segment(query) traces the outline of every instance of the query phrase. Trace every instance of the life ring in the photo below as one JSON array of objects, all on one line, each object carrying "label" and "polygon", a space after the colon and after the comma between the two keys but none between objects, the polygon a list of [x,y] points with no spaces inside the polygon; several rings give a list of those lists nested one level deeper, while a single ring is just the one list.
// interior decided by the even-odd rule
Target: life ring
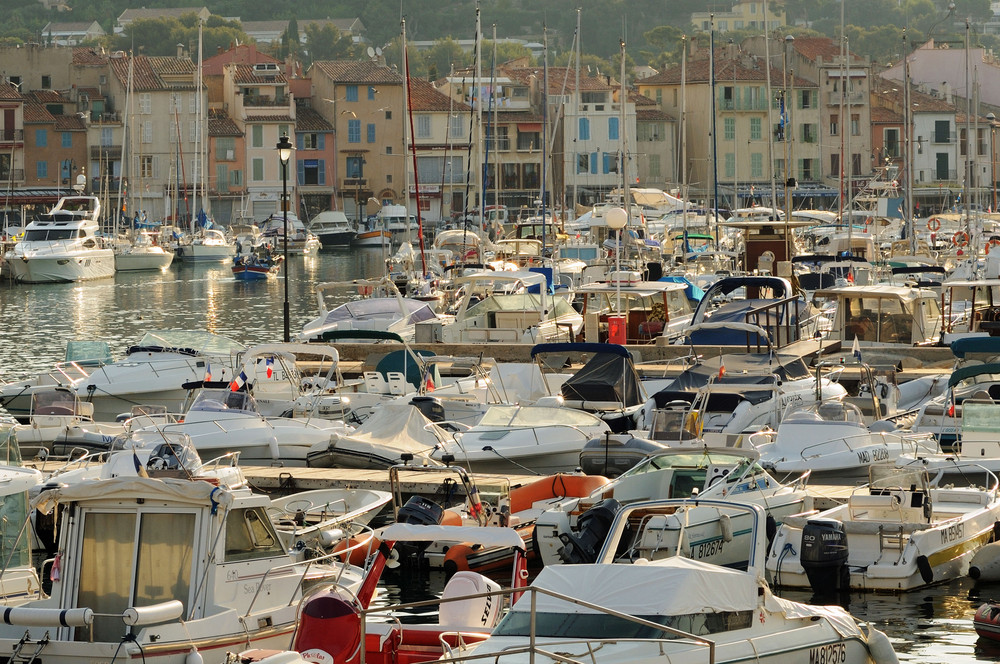
[{"label": "life ring", "polygon": [[370,285],[366,285],[362,284],[358,286],[358,291],[359,295],[366,297],[371,295],[373,291],[373,287]]},{"label": "life ring", "polygon": [[952,242],[954,246],[961,247],[967,246],[969,243],[969,234],[965,231],[960,230],[955,233],[952,238]]},{"label": "life ring", "polygon": [[985,252],[988,255],[993,247],[1000,246],[1000,238],[993,238],[988,241],[986,245]]},{"label": "life ring", "polygon": [[941,220],[936,217],[930,217],[927,222],[927,227],[929,231],[935,232],[941,229]]}]

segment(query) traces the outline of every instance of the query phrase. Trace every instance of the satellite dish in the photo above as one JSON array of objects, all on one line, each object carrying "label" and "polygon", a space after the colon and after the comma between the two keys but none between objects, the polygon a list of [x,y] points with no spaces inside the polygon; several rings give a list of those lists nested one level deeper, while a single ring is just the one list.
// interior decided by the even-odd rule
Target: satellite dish
[{"label": "satellite dish", "polygon": [[383,55],[383,52],[381,48],[380,47],[376,47],[375,50],[376,55],[380,57],[381,56]]},{"label": "satellite dish", "polygon": [[372,47],[368,47],[367,50],[367,54],[369,58],[371,58],[375,57],[376,52],[375,51]]}]

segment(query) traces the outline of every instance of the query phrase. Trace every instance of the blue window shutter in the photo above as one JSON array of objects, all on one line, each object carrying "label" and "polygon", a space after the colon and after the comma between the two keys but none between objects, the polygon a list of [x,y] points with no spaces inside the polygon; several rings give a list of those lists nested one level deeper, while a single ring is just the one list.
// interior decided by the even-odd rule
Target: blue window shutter
[{"label": "blue window shutter", "polygon": [[607,175],[610,171],[610,157],[609,153],[603,153],[603,169],[602,173]]},{"label": "blue window shutter", "polygon": [[609,133],[609,140],[619,140],[619,118],[615,117],[611,117],[608,119]]},{"label": "blue window shutter", "polygon": [[579,140],[590,140],[589,131],[589,118],[579,118]]},{"label": "blue window shutter", "polygon": [[304,134],[300,133],[296,133],[296,150],[304,150]]},{"label": "blue window shutter", "polygon": [[590,165],[590,170],[591,174],[598,174],[598,154],[599,153],[595,152],[591,154]]},{"label": "blue window shutter", "polygon": [[304,185],[304,168],[305,160],[297,160],[297,181],[299,185]]},{"label": "blue window shutter", "polygon": [[325,176],[325,160],[318,160],[318,185],[326,185]]},{"label": "blue window shutter", "polygon": [[321,133],[317,135],[317,147],[320,151],[325,149],[325,134]]},{"label": "blue window shutter", "polygon": [[376,143],[376,125],[373,123],[369,123],[367,126],[367,143]]}]

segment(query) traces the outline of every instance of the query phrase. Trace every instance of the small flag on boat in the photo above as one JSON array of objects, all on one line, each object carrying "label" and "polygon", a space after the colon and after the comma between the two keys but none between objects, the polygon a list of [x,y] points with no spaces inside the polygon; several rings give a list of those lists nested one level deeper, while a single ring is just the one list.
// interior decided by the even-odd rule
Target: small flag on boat
[{"label": "small flag on boat", "polygon": [[431,376],[429,372],[426,376],[425,385],[425,392],[431,392],[435,390],[435,385]]},{"label": "small flag on boat", "polygon": [[136,473],[139,477],[143,477],[148,478],[149,476],[146,470],[144,465],[139,458],[134,447],[133,450],[133,461]]},{"label": "small flag on boat", "polygon": [[57,553],[54,558],[50,568],[49,577],[51,581],[60,581],[61,572],[61,553]]},{"label": "small flag on boat", "polygon": [[856,334],[852,346],[852,353],[855,358],[860,362],[862,361],[862,357],[861,350],[858,338]]},{"label": "small flag on boat", "polygon": [[[273,373],[273,358],[266,358],[266,377],[271,380]],[[244,378],[245,381],[245,375]]]},{"label": "small flag on boat", "polygon": [[720,357],[720,365],[718,375],[718,379],[722,379],[726,374],[726,370],[724,362],[724,357]]},{"label": "small flag on boat", "polygon": [[949,394],[949,407],[947,411],[947,417],[954,417],[955,413],[955,404],[954,391],[950,389]]},{"label": "small flag on boat", "polygon": [[469,506],[471,515],[478,520],[482,510],[482,504],[479,495],[478,486],[472,485],[469,495]]},{"label": "small flag on boat", "polygon": [[212,379],[211,367],[209,362],[206,362],[206,371],[205,378],[204,380],[209,383]]},{"label": "small flag on boat", "polygon": [[247,378],[246,374],[241,370],[238,376],[230,383],[229,387],[230,391],[234,392],[237,391],[245,385]]}]

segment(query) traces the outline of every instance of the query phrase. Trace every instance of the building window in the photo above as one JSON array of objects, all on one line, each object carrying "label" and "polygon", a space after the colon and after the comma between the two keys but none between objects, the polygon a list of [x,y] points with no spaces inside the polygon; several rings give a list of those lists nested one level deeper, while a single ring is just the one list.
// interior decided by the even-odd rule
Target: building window
[{"label": "building window", "polygon": [[735,140],[735,126],[736,122],[735,118],[724,118],[724,140]]},{"label": "building window", "polygon": [[447,159],[442,156],[418,156],[417,161],[417,175],[420,182],[462,183],[466,180],[461,157],[453,156]]},{"label": "building window", "polygon": [[851,114],[851,136],[859,136],[861,132],[860,127],[860,114]]},{"label": "building window", "polygon": [[168,111],[172,114],[181,110],[182,104],[182,94],[178,92],[171,92],[169,95]]},{"label": "building window", "polygon": [[657,178],[661,177],[661,164],[660,155],[654,154],[649,156],[649,176],[652,178]]},{"label": "building window", "polygon": [[393,154],[393,150],[391,145],[387,145],[386,148],[385,153],[386,155],[390,155]]},{"label": "building window", "polygon": [[812,91],[808,90],[799,90],[798,109],[807,109],[812,108]]},{"label": "building window", "polygon": [[608,134],[609,140],[619,140],[619,118],[615,117],[609,117],[608,120]]},{"label": "building window", "polygon": [[761,118],[757,117],[752,117],[750,120],[750,140],[761,140],[762,134],[762,122]]},{"label": "building window", "polygon": [[258,148],[263,148],[263,125],[251,125],[251,147]]},{"label": "building window", "polygon": [[43,179],[48,177],[47,165],[47,161],[37,161],[36,164],[36,177],[39,179]]},{"label": "building window", "polygon": [[243,175],[242,170],[234,170],[230,172],[231,182],[231,186],[238,187],[243,187]]},{"label": "building window", "polygon": [[254,158],[252,161],[252,180],[255,182],[260,182],[264,180],[264,162],[263,158]]},{"label": "building window", "polygon": [[215,139],[216,151],[216,155],[215,156],[217,161],[235,161],[235,137],[219,137]]},{"label": "building window", "polygon": [[578,123],[579,124],[578,137],[579,140],[584,141],[590,140],[590,134],[589,119],[581,117]]},{"label": "building window", "polygon": [[152,138],[153,134],[152,127],[152,122],[148,120],[142,122],[141,143],[152,143]]},{"label": "building window", "polygon": [[735,178],[735,153],[726,153],[724,159],[724,177],[729,178]]},{"label": "building window", "polygon": [[309,159],[298,161],[298,167],[299,171],[298,175],[299,185],[314,186],[322,186],[326,184],[325,171],[325,160]]},{"label": "building window", "polygon": [[151,93],[139,93],[139,110],[140,114],[151,114]]},{"label": "building window", "polygon": [[305,134],[298,134],[298,139],[300,143],[299,149],[309,150],[313,150],[317,149],[317,134],[313,133],[309,133]]},{"label": "building window", "polygon": [[346,174],[348,178],[354,179],[363,178],[363,171],[364,161],[362,156],[349,156],[346,160]]},{"label": "building window", "polygon": [[950,120],[939,120],[935,121],[934,142],[937,143],[950,143]]},{"label": "building window", "polygon": [[375,100],[376,92],[376,88],[373,86],[368,86],[368,100]]},{"label": "building window", "polygon": [[897,128],[888,128],[884,130],[883,142],[886,156],[891,158],[900,157],[900,130]]},{"label": "building window", "polygon": [[392,119],[392,111],[390,110],[386,110],[385,113],[385,119],[388,120]]},{"label": "building window", "polygon": [[225,164],[216,164],[216,191],[222,191],[227,187],[229,180],[229,175],[228,166]]},{"label": "building window", "polygon": [[[460,115],[448,118],[450,127],[449,136],[451,138],[462,138],[465,136],[464,123],[464,118]],[[503,131],[502,133],[504,140],[506,137],[506,127],[502,127]],[[498,132],[498,136],[500,136],[500,132]]]},{"label": "building window", "polygon": [[367,143],[376,143],[376,125],[373,123],[369,123],[367,126]]},{"label": "building window", "polygon": [[518,138],[517,149],[520,151],[527,151],[539,149],[540,145],[540,132],[532,132],[518,131]]},{"label": "building window", "polygon": [[831,136],[835,136],[839,135],[839,119],[838,115],[830,115],[829,131]]},{"label": "building window", "polygon": [[197,113],[198,109],[198,93],[189,93],[189,99],[188,112],[192,114]]},{"label": "building window", "polygon": [[72,148],[72,132],[61,132],[61,148]]},{"label": "building window", "polygon": [[758,179],[763,177],[763,157],[762,153],[751,153],[751,177]]},{"label": "building window", "polygon": [[539,174],[540,170],[538,164],[528,163],[523,165],[523,187],[526,189],[537,189],[540,185],[540,179]]},{"label": "building window", "polygon": [[584,174],[589,172],[589,153],[577,153],[577,174]]},{"label": "building window", "polygon": [[345,99],[349,102],[358,102],[358,85],[347,85],[346,88]]},{"label": "building window", "polygon": [[35,143],[36,147],[47,147],[47,130],[43,129],[35,129]]},{"label": "building window", "polygon": [[292,132],[290,130],[289,125],[285,124],[278,124],[278,136],[292,136]]},{"label": "building window", "polygon": [[831,177],[839,177],[840,173],[840,161],[839,154],[833,152],[830,156],[830,162],[831,166],[830,173]]},{"label": "building window", "polygon": [[42,89],[46,89],[47,90],[52,88],[51,79],[51,75],[41,75],[41,85]]},{"label": "building window", "polygon": [[[486,139],[488,146],[491,151],[508,151],[510,147],[509,135],[507,126],[497,126],[487,125],[486,132]],[[495,134],[495,143],[494,140],[494,132]]]},{"label": "building window", "polygon": [[102,127],[101,130],[100,139],[100,143],[101,147],[111,147],[113,144],[113,129],[109,127]]},{"label": "building window", "polygon": [[416,118],[416,138],[430,138],[432,134],[431,127],[431,116],[427,115],[418,115]]},{"label": "building window", "polygon": [[348,120],[348,143],[361,143],[361,124],[360,120],[354,119]]}]

